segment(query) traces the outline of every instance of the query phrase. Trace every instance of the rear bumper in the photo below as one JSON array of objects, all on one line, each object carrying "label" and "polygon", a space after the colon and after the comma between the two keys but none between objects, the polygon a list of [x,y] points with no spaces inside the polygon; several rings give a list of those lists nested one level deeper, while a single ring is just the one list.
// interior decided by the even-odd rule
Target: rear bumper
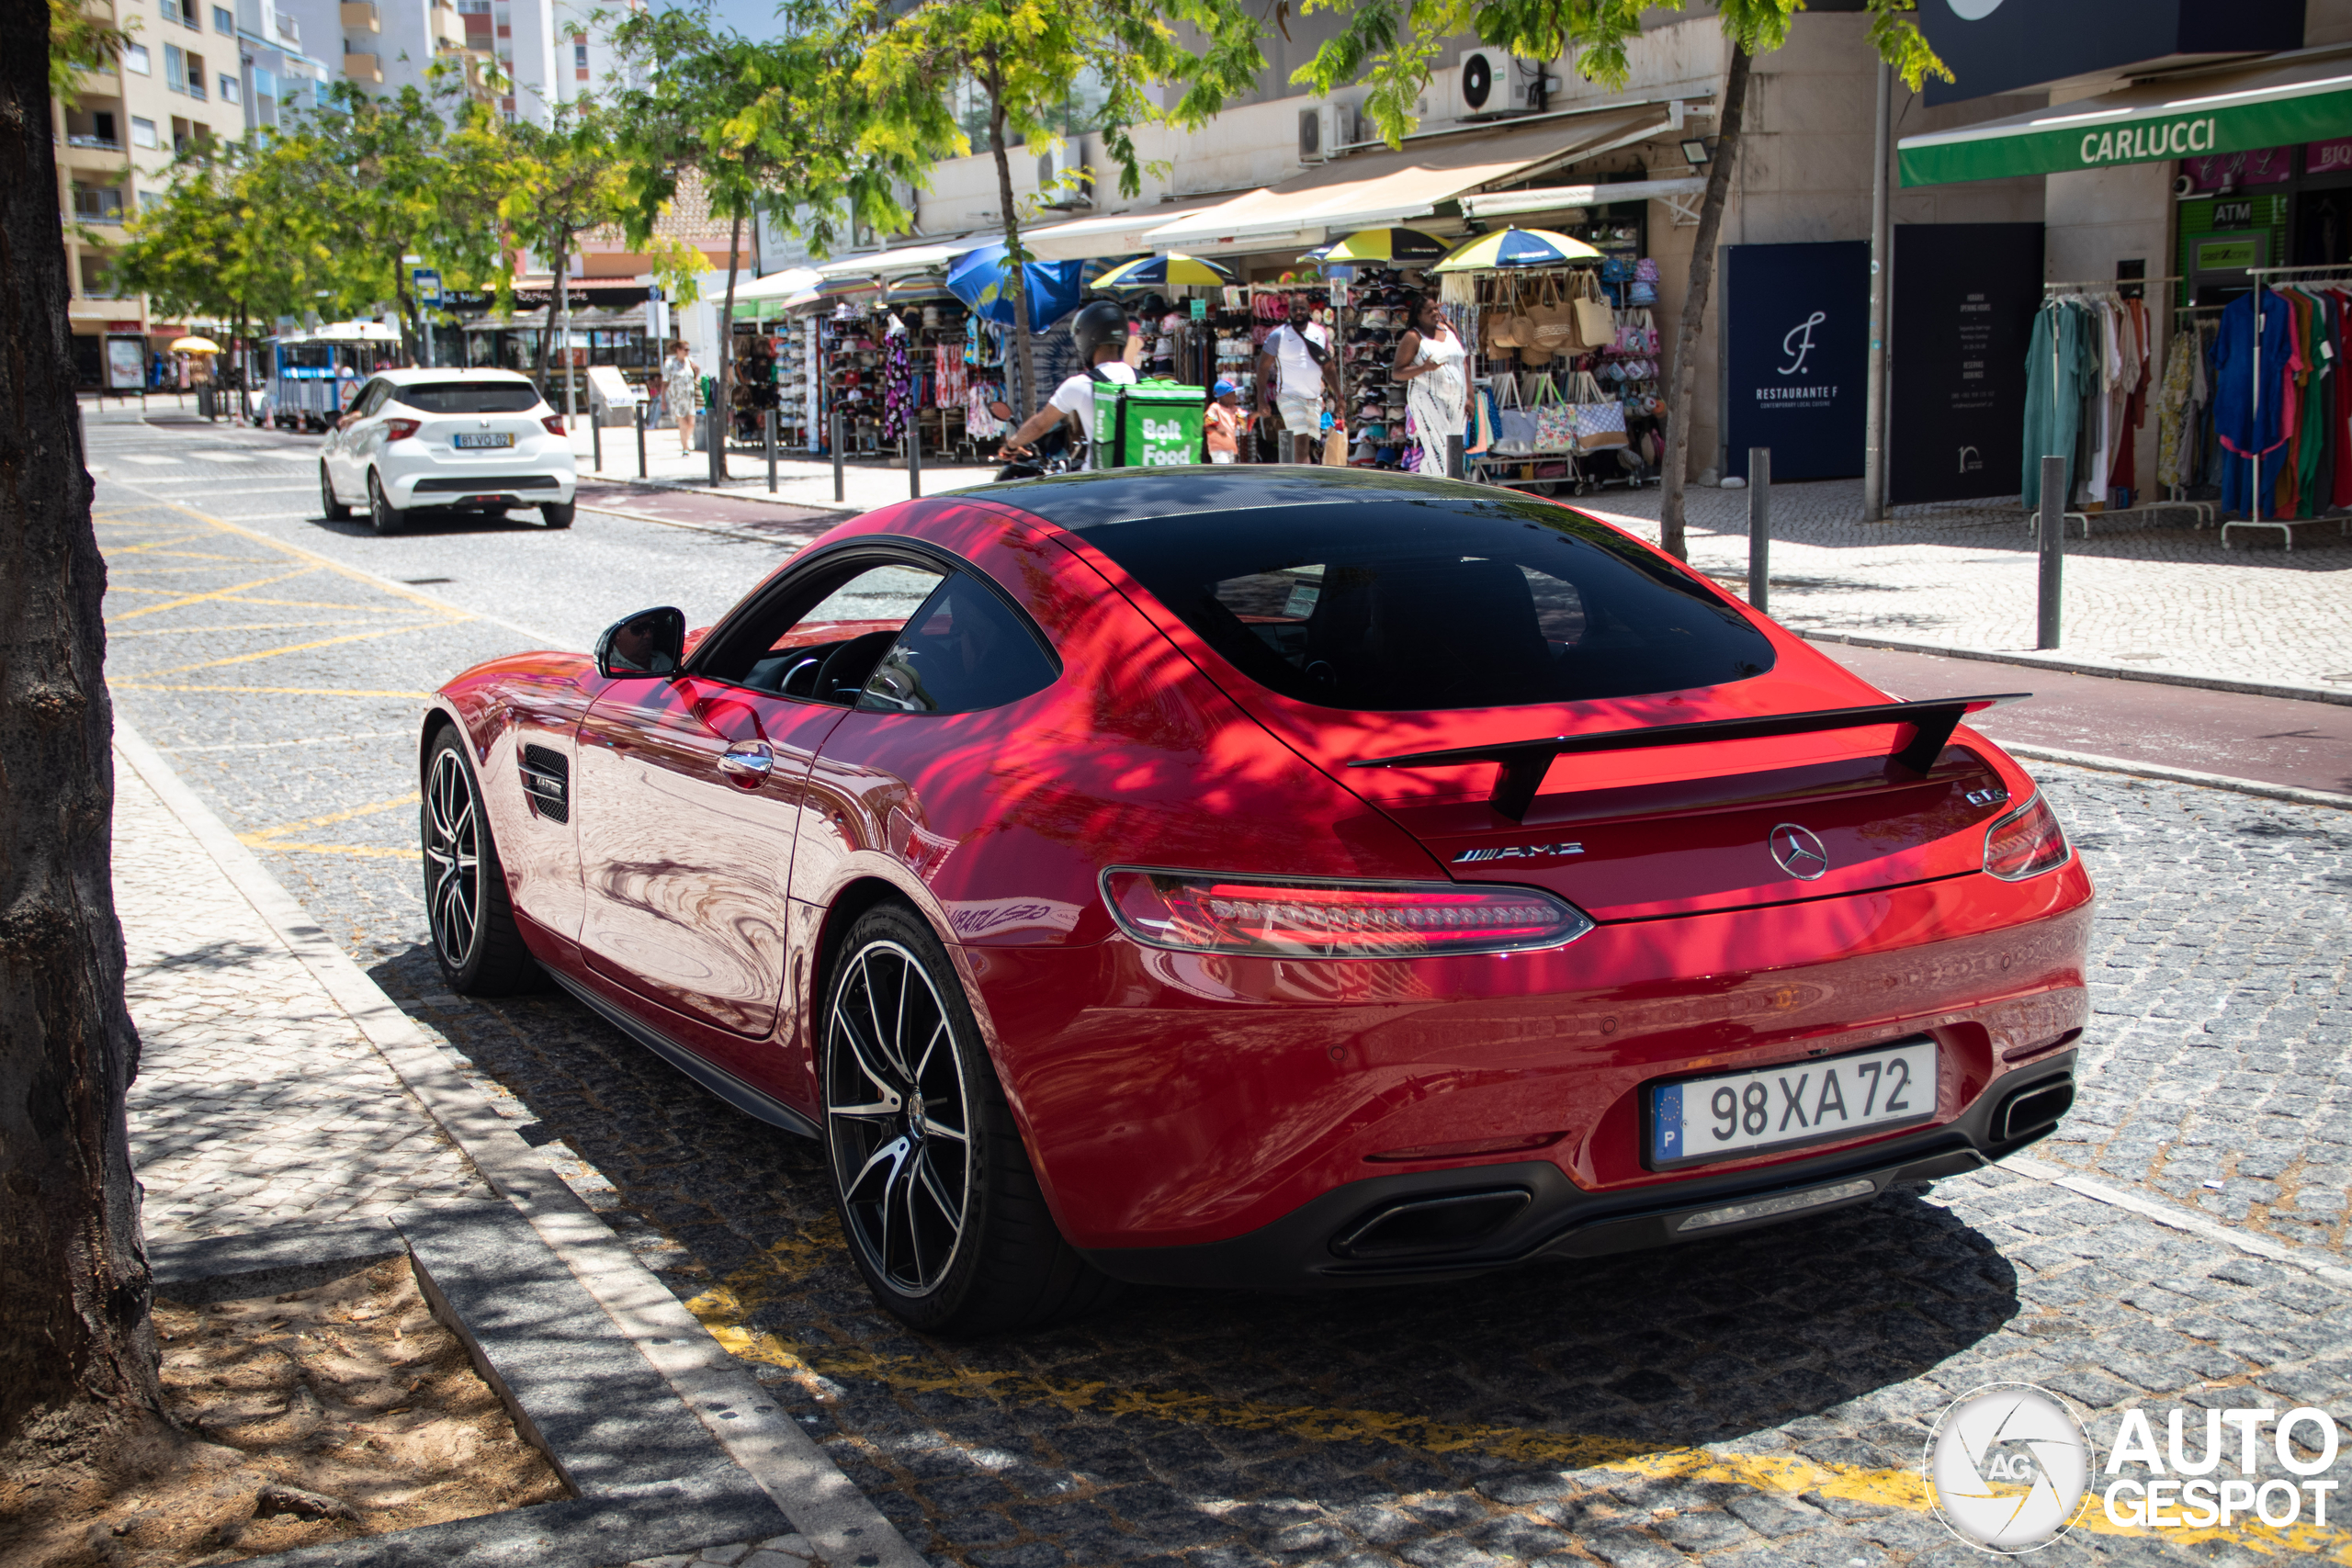
[{"label": "rear bumper", "polygon": [[[1232,1239],[1190,1246],[1089,1249],[1088,1260],[1114,1278],[1149,1285],[1239,1289],[1310,1290],[1452,1280],[1533,1261],[1595,1257],[1725,1236],[1872,1201],[1891,1185],[1951,1176],[1992,1163],[2044,1137],[2057,1123],[2044,1113],[2070,1102],[2077,1053],[2068,1050],[1999,1078],[1956,1121],[1874,1145],[1758,1169],[1706,1175],[1627,1190],[1591,1193],[1578,1188],[1551,1161],[1535,1160],[1374,1178],[1332,1189],[1270,1224]],[[1758,1217],[1685,1228],[1689,1221],[1733,1204],[1792,1201]],[[1461,1215],[1466,1236],[1413,1239],[1410,1216]],[[1384,1245],[1383,1231],[1400,1238]]]},{"label": "rear bumper", "polygon": [[424,462],[389,466],[379,471],[390,502],[400,509],[473,504],[478,499],[514,506],[571,503],[576,487],[576,468],[570,464],[552,464],[526,458],[510,465],[467,467]]}]

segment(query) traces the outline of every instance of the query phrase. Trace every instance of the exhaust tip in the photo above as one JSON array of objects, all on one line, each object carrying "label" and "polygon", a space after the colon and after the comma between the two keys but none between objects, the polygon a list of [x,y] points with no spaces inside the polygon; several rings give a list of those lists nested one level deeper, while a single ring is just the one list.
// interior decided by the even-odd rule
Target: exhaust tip
[{"label": "exhaust tip", "polygon": [[2007,1143],[2037,1136],[2052,1129],[2073,1105],[2075,1090],[2072,1077],[2052,1079],[2012,1093],[1995,1114],[1992,1135],[1996,1142]]},{"label": "exhaust tip", "polygon": [[1385,1258],[1449,1253],[1470,1248],[1492,1236],[1519,1214],[1532,1199],[1527,1189],[1511,1188],[1405,1200],[1378,1208],[1336,1236],[1329,1246],[1332,1252],[1342,1258]]}]

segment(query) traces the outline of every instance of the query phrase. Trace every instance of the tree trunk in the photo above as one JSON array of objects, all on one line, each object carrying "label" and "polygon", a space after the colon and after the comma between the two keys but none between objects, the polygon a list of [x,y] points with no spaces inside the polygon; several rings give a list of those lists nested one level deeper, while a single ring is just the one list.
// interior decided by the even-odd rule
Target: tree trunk
[{"label": "tree trunk", "polygon": [[550,366],[554,348],[559,302],[561,297],[562,282],[568,265],[568,253],[560,247],[554,254],[552,277],[554,285],[548,309],[547,322],[542,333],[535,376],[544,396],[549,384]]},{"label": "tree trunk", "polygon": [[732,423],[729,398],[732,357],[732,309],[736,295],[739,250],[745,216],[740,209],[732,218],[728,262],[729,272],[718,331],[718,344],[714,372],[714,392],[708,423],[711,479],[714,485],[727,479],[726,441]]},{"label": "tree trunk", "polygon": [[989,95],[989,145],[997,174],[1006,252],[1007,278],[1013,316],[1013,351],[1008,355],[1007,397],[1020,419],[1025,419],[1034,403],[1042,402],[1042,396],[1033,385],[1032,339],[1025,294],[1025,262],[1021,253],[1019,223],[1004,131],[1007,118],[1001,102],[1002,82],[1001,67],[991,54],[982,81]]},{"label": "tree trunk", "polygon": [[1723,214],[1740,140],[1745,96],[1750,72],[1750,55],[1735,42],[1721,112],[1719,142],[1710,166],[1694,246],[1688,286],[1677,335],[1668,411],[1668,451],[1662,477],[1661,547],[1680,560],[1689,558],[1685,532],[1684,498],[1697,368],[1695,352],[1704,322]]},{"label": "tree trunk", "polygon": [[555,276],[554,312],[557,319],[557,348],[560,356],[559,367],[565,385],[563,404],[566,430],[570,432],[574,410],[573,371],[571,356],[568,281],[569,244],[564,249],[559,269]]},{"label": "tree trunk", "polygon": [[18,1480],[101,1451],[114,1436],[163,1419],[150,1297],[126,1128],[125,1094],[136,1069],[139,1044],[123,1001],[123,942],[111,900],[112,713],[103,671],[105,569],[95,541],[69,346],[67,265],[56,206],[44,10],[14,5],[0,9],[0,1474]]}]

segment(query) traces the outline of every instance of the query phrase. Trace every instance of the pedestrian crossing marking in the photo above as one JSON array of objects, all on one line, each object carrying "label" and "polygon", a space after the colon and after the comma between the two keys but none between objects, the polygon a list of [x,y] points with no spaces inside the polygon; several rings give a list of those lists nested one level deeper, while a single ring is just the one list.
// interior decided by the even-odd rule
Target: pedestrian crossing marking
[{"label": "pedestrian crossing marking", "polygon": [[176,466],[179,460],[174,457],[147,454],[126,453],[115,455],[122,461],[147,466]]}]

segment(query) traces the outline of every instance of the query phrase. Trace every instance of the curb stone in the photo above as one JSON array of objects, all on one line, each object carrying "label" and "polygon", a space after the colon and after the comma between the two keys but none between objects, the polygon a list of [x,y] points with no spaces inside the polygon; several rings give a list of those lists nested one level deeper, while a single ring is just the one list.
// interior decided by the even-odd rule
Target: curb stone
[{"label": "curb stone", "polygon": [[404,1084],[493,1188],[524,1219],[731,1457],[758,1481],[797,1530],[833,1568],[923,1568],[924,1561],[875,1506],[622,1242],[446,1059],[445,1052],[353,963],[118,712],[115,749],[199,841],[220,869],[388,1062]]},{"label": "curb stone", "polygon": [[2335,808],[2352,808],[2352,795],[2337,794],[2167,766],[2163,764],[2014,743],[2003,743],[2003,750],[2016,757],[2056,762],[2086,769],[2225,790],[2298,804]]},{"label": "curb stone", "polygon": [[2006,664],[2057,671],[2247,694],[2352,706],[2352,692],[2297,683],[2265,682],[2143,669],[2120,661],[2059,657],[2031,652],[1987,649],[1829,631],[1785,628],[1809,641]]}]

